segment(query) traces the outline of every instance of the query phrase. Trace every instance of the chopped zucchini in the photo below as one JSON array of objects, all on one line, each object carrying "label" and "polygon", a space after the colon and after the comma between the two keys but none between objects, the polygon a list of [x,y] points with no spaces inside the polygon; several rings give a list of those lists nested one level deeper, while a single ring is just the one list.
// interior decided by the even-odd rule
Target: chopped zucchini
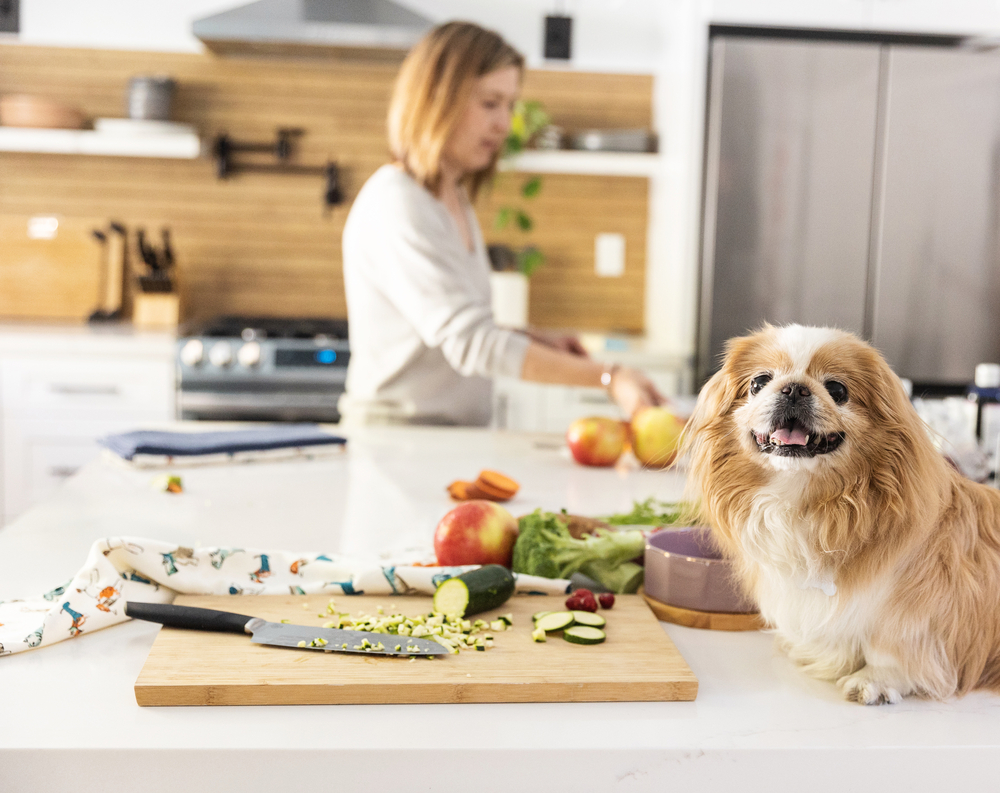
[{"label": "chopped zucchini", "polygon": [[558,631],[568,627],[574,623],[574,617],[572,612],[568,611],[557,611],[549,614],[536,621],[536,628],[540,629],[546,632]]},{"label": "chopped zucchini", "polygon": [[606,620],[598,614],[584,611],[575,610],[571,612],[574,618],[575,623],[579,625],[584,625],[597,628],[603,628],[606,624]]},{"label": "chopped zucchini", "polygon": [[554,612],[550,611],[540,611],[532,615],[533,622],[536,622],[543,617]]},{"label": "chopped zucchini", "polygon": [[563,631],[563,638],[568,641],[574,643],[588,645],[598,644],[604,642],[606,638],[606,634],[601,630],[597,628],[583,625],[575,625]]},{"label": "chopped zucchini", "polygon": [[514,591],[515,585],[514,577],[509,570],[499,565],[487,565],[446,580],[439,585],[434,596],[434,610],[440,614],[455,615],[466,617],[497,608],[507,601]]},{"label": "chopped zucchini", "polygon": [[531,634],[533,641],[538,642],[543,642],[547,641],[547,636],[545,631],[541,628],[536,628]]}]

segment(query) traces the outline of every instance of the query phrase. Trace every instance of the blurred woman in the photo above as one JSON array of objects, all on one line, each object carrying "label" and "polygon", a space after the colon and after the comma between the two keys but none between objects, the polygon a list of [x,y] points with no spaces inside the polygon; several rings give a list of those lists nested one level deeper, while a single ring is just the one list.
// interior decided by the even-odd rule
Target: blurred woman
[{"label": "blurred woman", "polygon": [[388,125],[392,163],[381,167],[363,186],[349,214],[343,236],[343,261],[350,330],[351,355],[341,409],[345,422],[487,425],[492,415],[492,377],[505,376],[543,383],[604,387],[629,416],[640,407],[664,401],[653,385],[640,371],[592,361],[575,338],[499,327],[492,318],[488,255],[471,203],[493,176],[519,94],[524,58],[497,34],[470,23],[452,22],[433,29],[413,48],[402,65],[391,100]]}]

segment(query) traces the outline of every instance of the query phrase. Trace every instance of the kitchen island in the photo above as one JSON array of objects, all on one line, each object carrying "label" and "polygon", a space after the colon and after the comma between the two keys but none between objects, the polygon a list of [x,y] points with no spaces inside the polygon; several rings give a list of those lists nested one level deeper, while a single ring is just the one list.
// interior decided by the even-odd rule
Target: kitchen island
[{"label": "kitchen island", "polygon": [[[296,787],[446,791],[488,790],[883,791],[995,790],[1000,753],[1000,697],[977,692],[949,704],[908,699],[899,705],[867,708],[841,700],[834,686],[807,678],[775,650],[768,634],[711,632],[662,624],[701,683],[695,702],[554,704],[144,708],[136,706],[133,687],[159,626],[134,621],[33,651],[0,658],[0,790],[6,793],[127,787],[150,791],[288,790]],[[184,494],[158,493],[149,485],[155,474],[100,458],[69,479],[56,495],[0,531],[0,600],[40,594],[65,581],[81,567],[94,540],[115,535],[150,537],[189,546],[228,545],[369,555],[428,545],[438,519],[451,507],[444,486],[492,467],[518,479],[523,487],[508,507],[516,515],[539,507],[595,515],[628,510],[635,498],[679,499],[684,478],[677,472],[583,468],[572,463],[559,437],[459,429],[402,428],[355,431],[344,454],[321,460],[171,469],[184,477]]]}]

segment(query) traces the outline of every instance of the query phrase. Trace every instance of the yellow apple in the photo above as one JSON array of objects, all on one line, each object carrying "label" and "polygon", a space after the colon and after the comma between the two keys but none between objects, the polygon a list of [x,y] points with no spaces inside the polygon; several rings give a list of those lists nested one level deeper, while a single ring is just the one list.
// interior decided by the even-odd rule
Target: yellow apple
[{"label": "yellow apple", "polygon": [[654,468],[663,468],[669,465],[675,458],[684,426],[684,421],[662,407],[645,407],[636,412],[631,421],[633,451],[636,457],[644,466]]},{"label": "yellow apple", "polygon": [[567,444],[575,460],[583,465],[596,466],[611,466],[616,462],[626,447],[628,436],[628,425],[620,421],[604,417],[589,417],[576,420],[570,424],[566,437]]}]

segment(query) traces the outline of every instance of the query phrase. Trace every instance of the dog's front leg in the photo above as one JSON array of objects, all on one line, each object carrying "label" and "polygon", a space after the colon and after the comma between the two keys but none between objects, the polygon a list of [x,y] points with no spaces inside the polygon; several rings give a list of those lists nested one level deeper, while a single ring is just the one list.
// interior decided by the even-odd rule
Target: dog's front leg
[{"label": "dog's front leg", "polygon": [[840,647],[797,641],[789,637],[779,634],[777,640],[779,648],[788,655],[789,659],[799,666],[803,672],[816,679],[832,681],[857,670],[863,665],[864,661],[857,649],[845,646]]},{"label": "dog's front leg", "polygon": [[885,654],[868,652],[866,656],[866,664],[855,672],[838,679],[838,685],[847,700],[867,705],[897,704],[907,695],[913,692],[914,687],[891,657]]}]

